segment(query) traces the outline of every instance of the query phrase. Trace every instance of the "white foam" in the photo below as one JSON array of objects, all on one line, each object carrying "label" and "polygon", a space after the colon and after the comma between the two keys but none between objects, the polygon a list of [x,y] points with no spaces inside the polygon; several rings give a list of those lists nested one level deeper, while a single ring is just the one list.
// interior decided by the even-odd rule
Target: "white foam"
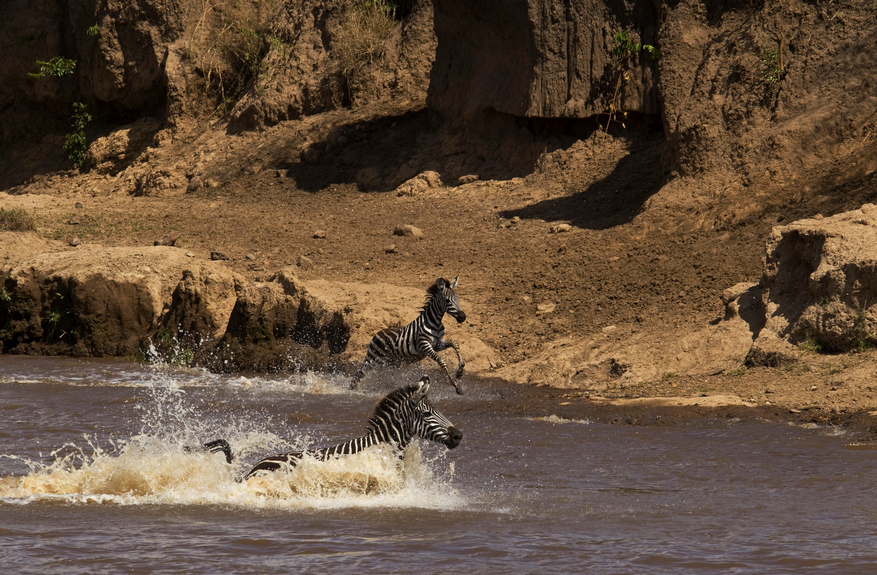
[{"label": "white foam", "polygon": [[563,418],[553,414],[552,415],[541,417],[536,417],[530,418],[534,421],[542,421],[554,424],[566,424],[571,423],[587,425],[591,423],[589,420],[585,419],[584,420]]}]

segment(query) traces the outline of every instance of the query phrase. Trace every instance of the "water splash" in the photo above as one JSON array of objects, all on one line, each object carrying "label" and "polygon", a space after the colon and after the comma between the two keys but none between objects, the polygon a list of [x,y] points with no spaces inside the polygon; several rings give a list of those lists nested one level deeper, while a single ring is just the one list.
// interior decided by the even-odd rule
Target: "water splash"
[{"label": "water splash", "polygon": [[[39,501],[60,501],[70,504],[111,504],[128,505],[157,504],[230,505],[246,507],[299,508],[387,507],[457,509],[466,503],[452,486],[453,468],[443,453],[427,460],[416,443],[410,447],[401,461],[386,447],[377,446],[358,455],[322,462],[306,457],[296,468],[241,482],[250,465],[265,455],[314,447],[313,438],[295,429],[286,440],[271,432],[272,421],[249,412],[244,415],[225,414],[210,419],[188,390],[195,381],[207,376],[200,371],[157,365],[146,371],[140,386],[147,400],[133,407],[140,423],[139,432],[129,437],[97,439],[94,435],[63,445],[50,454],[49,462],[35,461],[13,455],[0,455],[27,465],[28,474],[0,477],[0,503],[23,504]],[[311,373],[300,376],[298,385],[285,384],[286,392],[328,394],[347,383]],[[229,465],[221,454],[209,453],[201,448],[203,442],[221,437],[230,441],[236,460]],[[252,393],[238,376],[223,388]]]},{"label": "water splash", "polygon": [[7,503],[28,503],[37,501],[58,500],[70,503],[113,503],[123,505],[159,504],[216,504],[263,508],[307,508],[384,507],[455,509],[465,504],[459,494],[450,485],[451,466],[442,474],[435,462],[425,462],[417,443],[408,449],[402,461],[386,448],[375,447],[356,455],[322,462],[307,457],[290,472],[277,472],[240,482],[247,465],[228,465],[221,455],[200,451],[187,451],[183,446],[147,436],[136,436],[117,449],[105,450],[88,441],[89,449],[79,449],[46,465],[25,461],[32,469],[27,475],[0,477],[0,501]]}]

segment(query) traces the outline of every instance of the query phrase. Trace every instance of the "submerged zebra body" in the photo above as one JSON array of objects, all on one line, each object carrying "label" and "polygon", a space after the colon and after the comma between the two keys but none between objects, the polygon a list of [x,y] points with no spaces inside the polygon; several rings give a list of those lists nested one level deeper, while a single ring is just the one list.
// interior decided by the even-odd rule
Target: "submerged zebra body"
[{"label": "submerged zebra body", "polygon": [[[459,278],[455,278],[453,282],[440,278],[427,291],[427,298],[419,316],[415,320],[403,327],[386,328],[374,335],[369,345],[362,365],[353,378],[350,389],[355,389],[366,373],[377,366],[397,366],[418,361],[428,357],[432,359],[443,369],[458,394],[464,393],[456,379],[460,379],[465,365],[458,346],[454,341],[444,339],[445,330],[442,321],[443,317],[446,313],[461,323],[465,321],[466,315],[460,308],[459,298],[455,290]],[[459,366],[453,376],[449,370],[446,361],[436,353],[451,347],[455,350]]]},{"label": "submerged zebra body", "polygon": [[[457,447],[462,439],[462,433],[443,415],[434,408],[428,398],[429,378],[424,376],[419,381],[391,392],[380,401],[369,421],[368,434],[331,447],[301,452],[285,453],[267,457],[258,462],[246,475],[244,479],[270,472],[295,467],[305,454],[322,461],[335,457],[354,454],[374,445],[382,443],[392,445],[400,455],[412,440],[417,437],[443,444],[449,449]],[[232,460],[231,450],[227,442],[221,439],[203,445],[210,451],[224,452],[228,461]]]}]

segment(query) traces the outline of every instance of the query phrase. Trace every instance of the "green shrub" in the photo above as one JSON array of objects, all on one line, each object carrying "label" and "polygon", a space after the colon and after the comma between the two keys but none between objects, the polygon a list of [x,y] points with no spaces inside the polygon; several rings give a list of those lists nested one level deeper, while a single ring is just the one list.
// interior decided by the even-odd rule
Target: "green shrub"
[{"label": "green shrub", "polygon": [[73,60],[60,56],[56,56],[47,61],[36,61],[40,68],[40,72],[28,73],[28,77],[34,78],[53,77],[59,78],[73,74],[77,63]]},{"label": "green shrub", "polygon": [[87,150],[87,142],[85,132],[85,125],[93,119],[86,104],[77,101],[73,105],[74,114],[71,118],[71,125],[72,131],[66,135],[65,142],[63,147],[68,153],[69,157],[79,169],[83,165],[85,154]]},{"label": "green shrub", "polygon": [[822,345],[816,340],[812,334],[808,334],[803,341],[798,344],[798,349],[805,353],[818,353],[822,352]]},{"label": "green shrub", "polygon": [[[652,45],[633,42],[630,38],[628,30],[621,30],[613,36],[614,45],[613,50],[616,60],[618,74],[613,95],[611,100],[609,109],[606,113],[607,121],[603,129],[604,134],[608,131],[610,124],[615,121],[620,111],[621,88],[625,80],[629,79],[628,65],[633,56],[641,51],[647,51],[656,62],[661,56],[659,49]],[[626,117],[626,112],[622,112],[622,116]],[[623,121],[621,127],[625,127]]]},{"label": "green shrub", "polygon": [[784,78],[785,72],[781,47],[773,48],[760,47],[755,56],[762,64],[759,71],[761,81],[770,86],[775,92],[778,88],[776,85]]}]

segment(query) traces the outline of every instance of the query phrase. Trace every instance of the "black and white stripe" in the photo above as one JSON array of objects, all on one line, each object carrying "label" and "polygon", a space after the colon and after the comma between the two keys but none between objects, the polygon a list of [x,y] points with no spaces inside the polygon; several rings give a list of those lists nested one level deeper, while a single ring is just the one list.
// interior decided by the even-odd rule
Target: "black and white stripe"
[{"label": "black and white stripe", "polygon": [[460,308],[459,298],[455,290],[458,282],[458,276],[452,283],[440,277],[427,291],[427,298],[419,316],[406,326],[388,328],[380,331],[371,340],[362,366],[354,376],[350,388],[355,389],[365,374],[376,366],[397,366],[407,363],[412,363],[428,357],[438,363],[447,375],[458,394],[463,394],[462,388],[449,371],[446,361],[436,353],[451,347],[457,354],[458,368],[455,374],[456,379],[461,379],[465,364],[457,344],[451,340],[444,339],[445,330],[442,321],[445,312],[456,319],[459,324],[466,320],[466,315]]},{"label": "black and white stripe", "polygon": [[[391,392],[381,400],[369,422],[368,434],[331,447],[301,452],[285,453],[264,458],[246,474],[245,479],[284,468],[293,468],[305,453],[321,461],[336,457],[353,454],[380,443],[390,444],[401,454],[415,436],[443,444],[450,450],[461,444],[462,433],[443,415],[434,408],[428,399],[429,378],[425,376],[417,382]],[[204,445],[208,450],[225,452],[227,459],[231,457],[230,449],[224,440],[218,440]]]}]

